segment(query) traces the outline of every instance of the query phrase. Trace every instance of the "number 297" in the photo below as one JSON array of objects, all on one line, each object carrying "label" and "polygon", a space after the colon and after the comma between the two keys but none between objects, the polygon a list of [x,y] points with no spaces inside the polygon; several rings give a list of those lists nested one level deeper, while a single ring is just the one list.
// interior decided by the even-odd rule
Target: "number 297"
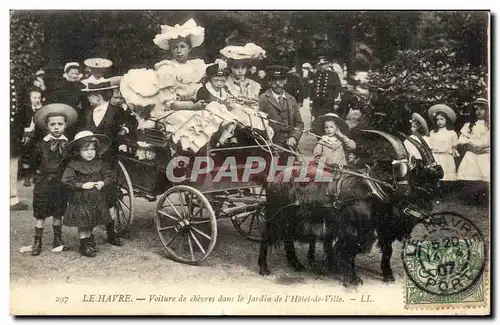
[{"label": "number 297", "polygon": [[65,304],[68,302],[69,298],[70,297],[56,297],[56,303]]}]

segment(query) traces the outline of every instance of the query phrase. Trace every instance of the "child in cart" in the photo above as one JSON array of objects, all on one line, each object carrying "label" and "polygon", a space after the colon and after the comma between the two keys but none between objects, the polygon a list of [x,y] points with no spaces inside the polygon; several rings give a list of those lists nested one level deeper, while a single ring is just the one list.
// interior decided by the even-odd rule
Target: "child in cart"
[{"label": "child in cart", "polygon": [[42,238],[44,230],[46,218],[52,216],[54,236],[53,244],[53,248],[64,247],[62,239],[62,225],[61,220],[67,204],[67,200],[61,179],[63,172],[63,149],[68,141],[64,133],[67,127],[73,125],[77,119],[77,112],[71,107],[67,105],[58,103],[44,106],[36,112],[33,118],[36,127],[40,129],[46,130],[47,134],[37,144],[33,157],[33,167],[36,171],[35,182],[33,193],[33,214],[36,220],[35,225],[35,240],[31,250],[31,255],[35,256],[40,255],[42,248]]},{"label": "child in cart", "polygon": [[316,145],[313,151],[313,156],[318,159],[324,159],[326,164],[331,165],[335,164],[342,165],[347,165],[346,153],[345,149],[350,150],[354,150],[356,147],[356,143],[345,135],[349,130],[348,124],[334,113],[329,113],[318,117],[313,122],[313,129],[316,134],[322,136]]}]

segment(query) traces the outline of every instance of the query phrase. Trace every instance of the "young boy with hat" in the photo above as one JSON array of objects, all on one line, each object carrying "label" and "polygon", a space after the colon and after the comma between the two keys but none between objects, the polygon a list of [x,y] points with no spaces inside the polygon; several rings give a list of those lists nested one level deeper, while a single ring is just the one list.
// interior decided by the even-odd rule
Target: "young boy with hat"
[{"label": "young boy with hat", "polygon": [[[286,92],[284,88],[287,81],[287,74],[289,70],[287,67],[275,65],[268,67],[267,72],[270,88],[259,97],[259,107],[260,111],[267,113],[270,119],[270,125],[274,132],[273,142],[285,146],[292,148],[296,147],[302,135],[304,124],[302,120],[296,99],[291,95]],[[278,123],[272,122],[277,121]]]},{"label": "young boy with hat", "polygon": [[327,114],[320,116],[313,121],[313,129],[316,134],[322,136],[313,150],[313,157],[321,159],[321,158],[325,159],[325,163],[330,165],[335,164],[343,165],[347,164],[345,149],[352,150],[356,149],[356,143],[345,135],[349,132],[349,125],[335,113],[327,113]]},{"label": "young boy with hat", "polygon": [[67,204],[65,191],[61,182],[61,178],[63,171],[63,149],[68,140],[64,134],[67,127],[75,123],[77,119],[77,114],[76,110],[65,104],[56,103],[44,106],[36,112],[33,118],[36,127],[46,131],[46,135],[37,145],[36,150],[33,156],[34,162],[32,165],[36,172],[35,183],[33,193],[33,214],[36,220],[35,225],[35,241],[31,251],[31,255],[35,256],[40,254],[42,249],[42,237],[46,218],[52,216],[53,220],[54,239],[53,244],[54,248],[64,245],[62,239],[62,226],[61,219],[63,215]]},{"label": "young boy with hat", "polygon": [[224,69],[220,69],[218,64],[211,64],[206,69],[206,76],[209,80],[198,91],[196,95],[196,101],[204,100],[207,103],[214,101],[223,102],[227,99],[227,93],[225,87],[227,79],[229,74],[228,70]]}]

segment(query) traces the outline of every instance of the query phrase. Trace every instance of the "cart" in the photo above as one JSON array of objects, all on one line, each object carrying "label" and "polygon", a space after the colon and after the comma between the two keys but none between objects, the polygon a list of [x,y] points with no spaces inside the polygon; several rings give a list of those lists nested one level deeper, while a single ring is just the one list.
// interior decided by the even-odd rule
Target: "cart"
[{"label": "cart", "polygon": [[[213,159],[214,169],[202,179],[197,179],[194,183],[190,178],[193,171],[193,163],[171,163],[177,154],[171,150],[167,132],[162,131],[163,127],[159,124],[158,129],[144,130],[133,139],[125,138],[121,140],[116,173],[118,197],[115,230],[120,235],[126,234],[133,222],[135,198],[142,198],[152,202],[157,202],[154,220],[156,231],[163,246],[171,259],[187,264],[198,265],[206,260],[216,245],[218,230],[217,221],[228,217],[237,231],[251,241],[260,242],[260,231],[263,226],[265,199],[265,191],[262,180],[268,169],[250,178],[246,182],[240,181],[235,182],[233,178],[215,179],[227,156],[232,156],[236,164],[236,171],[240,180],[247,167],[245,163],[247,157],[258,156],[268,161],[276,152],[265,138],[251,131],[249,133],[260,138],[252,145],[234,146],[212,149],[203,154]],[[154,159],[139,159],[137,153],[140,149],[136,140],[140,140],[150,145],[149,149],[154,155]],[[177,182],[170,181],[167,176],[168,168],[177,177],[185,176],[185,180]],[[195,158],[200,155],[194,155],[189,158]]]}]

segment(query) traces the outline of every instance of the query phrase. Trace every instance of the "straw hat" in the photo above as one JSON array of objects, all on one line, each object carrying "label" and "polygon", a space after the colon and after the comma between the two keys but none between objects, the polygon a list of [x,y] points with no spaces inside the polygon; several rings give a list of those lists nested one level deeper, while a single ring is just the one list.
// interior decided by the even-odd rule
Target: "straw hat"
[{"label": "straw hat", "polygon": [[429,136],[429,129],[427,123],[423,117],[419,114],[417,113],[413,113],[412,116],[412,120],[418,122],[421,126],[423,129],[426,136]]},{"label": "straw hat", "polygon": [[64,148],[64,156],[67,156],[74,148],[79,146],[83,141],[99,141],[99,150],[98,155],[100,156],[104,154],[104,153],[108,151],[111,145],[111,140],[108,136],[101,134],[94,134],[93,132],[86,130],[78,132],[75,136],[74,140],[70,141]]},{"label": "straw hat", "polygon": [[46,128],[45,122],[48,115],[51,114],[58,114],[62,115],[66,117],[67,127],[69,127],[74,124],[77,120],[78,115],[76,110],[70,106],[62,103],[53,103],[44,106],[37,111],[33,117],[33,120],[36,126],[42,129]]},{"label": "straw hat", "polygon": [[487,110],[489,106],[488,100],[484,98],[477,98],[472,102],[467,105],[467,110],[469,110],[469,111],[473,109],[475,105],[482,105],[486,107]]},{"label": "straw hat", "polygon": [[109,68],[113,65],[112,61],[104,58],[89,58],[84,61],[84,63],[87,67],[91,68],[95,68],[102,69]]},{"label": "straw hat", "polygon": [[119,80],[117,85],[116,81],[112,81],[116,84],[114,86],[111,81],[107,80],[107,81],[96,83],[88,83],[86,88],[85,88],[80,91],[89,93],[90,92],[95,92],[100,91],[111,90],[119,87]]},{"label": "straw hat", "polygon": [[258,60],[266,58],[266,51],[259,46],[253,43],[248,43],[244,46],[239,46],[231,45],[225,47],[219,51],[226,59],[237,60],[243,60],[247,61],[252,60]]},{"label": "straw hat", "polygon": [[429,108],[428,112],[429,118],[431,121],[433,120],[435,115],[439,112],[446,114],[452,123],[455,123],[457,117],[455,112],[448,106],[444,104],[436,104]]},{"label": "straw hat", "polygon": [[337,126],[341,132],[345,135],[347,135],[349,128],[347,122],[340,118],[337,114],[333,113],[328,113],[315,118],[312,124],[313,131],[318,135],[324,135],[324,125],[325,121],[332,120],[334,120]]}]

